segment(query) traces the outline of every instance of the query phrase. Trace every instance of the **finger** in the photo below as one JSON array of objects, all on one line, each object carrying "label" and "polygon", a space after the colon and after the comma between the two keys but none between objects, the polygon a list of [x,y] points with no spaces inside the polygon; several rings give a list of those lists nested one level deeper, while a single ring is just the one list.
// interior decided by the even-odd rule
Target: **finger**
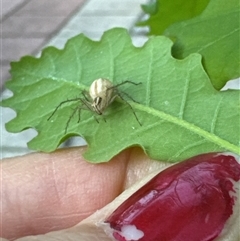
[{"label": "finger", "polygon": [[96,210],[102,207],[114,199],[122,190],[124,183],[124,175],[127,163],[129,153],[126,151],[116,157],[111,161],[107,163],[97,165],[88,163],[83,159],[82,154],[85,148],[72,148],[70,149],[61,150],[51,154],[36,153],[16,158],[6,159],[0,163],[2,172],[2,207],[0,215],[3,221],[0,228],[0,236],[12,240],[23,236],[39,234],[70,227],[76,224]]},{"label": "finger", "polygon": [[[26,237],[18,239],[17,241],[61,241],[69,240],[76,241],[74,240],[89,241],[111,241],[111,239],[104,233],[104,229],[98,225],[99,221],[102,223],[109,213],[116,207],[116,203],[121,202],[121,196],[109,204],[89,217],[79,224],[70,228],[63,230],[47,233],[43,235],[39,235]],[[139,186],[142,183],[138,181],[150,173],[153,175],[152,172],[165,166],[170,165],[165,163],[157,161],[150,160],[143,152],[140,148],[133,148],[129,153],[129,157],[126,159],[129,159],[128,163],[126,167],[126,175],[124,183],[124,189],[129,187],[136,183],[135,185]],[[122,161],[121,158],[117,161]],[[126,195],[124,192],[122,195]],[[114,167],[118,168],[117,165]]]}]

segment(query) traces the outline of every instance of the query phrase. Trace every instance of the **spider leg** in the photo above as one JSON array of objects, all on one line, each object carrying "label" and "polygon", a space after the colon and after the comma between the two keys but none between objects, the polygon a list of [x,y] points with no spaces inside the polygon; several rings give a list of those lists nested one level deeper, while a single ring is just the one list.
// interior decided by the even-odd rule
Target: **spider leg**
[{"label": "spider leg", "polygon": [[[133,102],[138,103],[139,103],[139,102],[133,99],[130,95],[125,92],[117,90],[117,94],[118,96],[123,95],[127,96],[127,98],[131,99]],[[120,98],[121,98],[121,97],[120,96]],[[126,100],[125,99],[125,101],[126,101]]]},{"label": "spider leg", "polygon": [[136,83],[132,81],[128,80],[126,80],[121,83],[115,85],[109,88],[110,89],[112,88],[116,88],[127,83],[128,83],[136,85],[143,84],[140,82]]},{"label": "spider leg", "polygon": [[[88,110],[94,113],[93,114],[95,114],[95,112],[92,107],[92,106],[87,97],[85,93],[83,91],[82,95],[84,96],[84,99],[80,98],[81,102],[85,105],[86,108],[83,108],[83,106],[80,110],[79,108],[79,113],[81,110],[82,109]],[[98,124],[99,122],[99,121],[95,115],[94,115],[94,119],[95,119]],[[79,115],[79,119],[78,119],[80,122],[80,112]],[[104,117],[103,119],[105,120]]]},{"label": "spider leg", "polygon": [[78,122],[77,123],[81,122],[80,121],[80,117],[82,108],[78,108]]},{"label": "spider leg", "polygon": [[74,108],[72,113],[68,119],[68,120],[65,127],[65,133],[64,134],[68,133],[67,132],[68,127],[71,120],[75,114],[78,109],[79,111],[79,108],[82,109],[78,106]]},{"label": "spider leg", "polygon": [[[115,89],[114,90],[116,94],[112,99],[110,102],[110,103],[117,97],[115,96],[120,96],[121,99],[123,99],[120,95],[122,94],[126,96],[134,102],[138,103],[140,102],[135,101],[131,96],[124,92],[117,89],[117,87],[118,87],[124,84],[129,83],[136,85],[142,84],[141,82],[137,83],[127,80],[125,81],[123,81],[123,82],[108,88],[107,91],[111,89]],[[125,102],[127,101],[125,100],[124,100]]]},{"label": "spider leg", "polygon": [[140,126],[142,126],[142,125],[139,120],[136,114],[136,113],[130,103],[124,99],[121,95],[121,94],[118,93],[118,95],[122,100],[123,101],[127,104],[128,104],[130,108],[131,108],[134,115],[136,119]]},{"label": "spider leg", "polygon": [[81,111],[82,109],[86,110],[93,111],[92,108],[91,104],[88,100],[86,96],[82,93],[85,99],[79,98],[79,99],[82,103],[83,105],[78,108],[78,124],[80,121],[80,117]]},{"label": "spider leg", "polygon": [[99,121],[95,115],[94,114],[94,119],[95,119],[98,124],[99,122]]},{"label": "spider leg", "polygon": [[[93,112],[94,119],[95,119],[98,124],[99,122],[99,121],[97,117],[95,116],[96,112],[93,110],[92,106],[87,97],[85,93],[82,93],[85,99],[81,99],[82,103],[88,108],[86,109],[92,112]],[[106,122],[105,118],[103,117],[102,117],[104,120]]]},{"label": "spider leg", "polygon": [[102,118],[106,124],[106,122],[107,122],[105,118],[104,117],[103,115]]},{"label": "spider leg", "polygon": [[130,80],[126,80],[122,82],[122,83],[114,85],[113,88],[118,88],[116,87],[129,83],[127,84],[139,85],[143,83],[141,82],[136,83]]},{"label": "spider leg", "polygon": [[63,101],[59,104],[48,118],[47,120],[49,121],[60,107],[64,104],[68,102],[78,101],[82,99],[80,98],[73,98],[75,99],[70,99]]},{"label": "spider leg", "polygon": [[82,91],[83,98],[84,96],[85,101],[89,102],[89,98],[88,97],[89,95],[87,91],[85,90]]},{"label": "spider leg", "polygon": [[[91,104],[88,100],[87,96],[83,93],[82,93],[84,97],[84,99],[80,98],[79,99],[83,104],[85,107],[85,109],[82,105],[81,108],[78,108],[78,124],[80,121],[80,114],[82,109],[84,110],[88,110],[94,113],[96,112],[94,111]],[[94,114],[94,119],[95,119],[98,124],[99,122],[96,116]]]},{"label": "spider leg", "polygon": [[[91,107],[90,103],[87,101],[81,98],[78,98],[82,103],[85,106],[78,106],[74,108],[72,113],[68,119],[68,120],[66,124],[65,130],[65,134],[66,134],[69,124],[71,120],[77,111],[78,111],[78,121],[77,123],[81,122],[80,121],[81,110],[91,110],[89,111],[94,112]],[[98,124],[99,122],[98,120],[95,115],[94,117],[97,122]]]}]

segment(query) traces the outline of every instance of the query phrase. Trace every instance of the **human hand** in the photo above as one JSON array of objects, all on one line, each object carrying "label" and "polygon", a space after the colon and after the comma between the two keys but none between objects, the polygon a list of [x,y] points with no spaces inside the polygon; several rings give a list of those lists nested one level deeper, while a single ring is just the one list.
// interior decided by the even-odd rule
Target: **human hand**
[{"label": "human hand", "polygon": [[[1,162],[2,184],[1,200],[2,199],[0,236],[9,240],[15,240],[21,238],[21,241],[26,240],[36,240],[36,237],[22,238],[26,236],[44,234],[53,231],[70,228],[110,202],[124,190],[138,180],[157,168],[166,164],[159,162],[149,160],[140,149],[136,148],[126,150],[115,157],[110,162],[101,164],[92,164],[88,163],[83,159],[82,154],[86,148],[70,148],[57,151],[50,154],[36,153],[14,158],[6,159]],[[66,240],[66,237],[61,237],[59,232],[56,232],[56,240]],[[49,240],[41,236],[42,240]],[[51,240],[55,240],[53,235]]]},{"label": "human hand", "polygon": [[[96,226],[99,221],[103,222],[127,196],[131,192],[136,191],[143,183],[136,181],[149,178],[153,174],[152,172],[169,165],[158,161],[149,160],[143,152],[138,148],[128,149],[121,153],[108,163],[100,164],[89,164],[82,158],[82,154],[85,148],[70,148],[50,154],[37,153],[2,161],[1,165],[2,173],[2,183],[1,236],[10,240],[25,241],[30,241],[35,240],[40,241],[69,240],[73,241],[77,240],[92,241],[110,241],[104,231]],[[236,236],[239,233],[234,224],[230,232],[226,232],[220,241],[238,240]],[[130,188],[114,201],[92,216],[91,214],[107,204],[135,182],[138,183]],[[55,230],[59,231],[51,232]]]}]

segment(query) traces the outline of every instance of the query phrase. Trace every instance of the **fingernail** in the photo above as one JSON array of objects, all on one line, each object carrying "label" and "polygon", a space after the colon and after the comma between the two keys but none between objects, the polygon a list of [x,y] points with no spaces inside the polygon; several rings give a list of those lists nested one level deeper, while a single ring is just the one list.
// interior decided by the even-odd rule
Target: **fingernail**
[{"label": "fingernail", "polygon": [[240,179],[240,166],[235,157],[229,154],[219,153],[209,153],[200,155],[174,165],[162,171],[124,202],[108,217],[106,221],[110,226],[112,232],[112,236],[118,241],[160,241],[164,240],[171,241],[209,241],[213,240],[220,235],[227,221],[233,213],[234,206],[237,202],[237,193],[236,184]]}]

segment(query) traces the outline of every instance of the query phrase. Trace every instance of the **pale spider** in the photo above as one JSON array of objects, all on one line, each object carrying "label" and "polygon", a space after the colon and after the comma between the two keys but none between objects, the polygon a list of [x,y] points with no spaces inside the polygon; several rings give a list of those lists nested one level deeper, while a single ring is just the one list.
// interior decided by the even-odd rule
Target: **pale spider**
[{"label": "pale spider", "polygon": [[[83,97],[79,97],[63,101],[57,106],[53,112],[49,117],[47,120],[50,120],[52,117],[61,106],[66,103],[71,102],[78,101],[82,103],[76,107],[75,107],[66,124],[65,130],[65,134],[66,134],[69,124],[71,120],[77,111],[79,111],[78,124],[80,121],[80,112],[82,109],[91,111],[99,115],[102,115],[106,108],[114,101],[116,97],[120,97],[126,104],[128,104],[132,111],[136,119],[140,126],[141,126],[141,124],[134,110],[128,101],[125,100],[122,96],[122,94],[125,95],[133,101],[135,102],[132,97],[131,97],[127,94],[123,92],[121,92],[116,88],[124,84],[129,83],[136,85],[142,84],[140,83],[135,83],[131,81],[127,80],[122,82],[122,83],[115,85],[109,80],[107,79],[101,78],[96,80],[94,80],[89,89],[89,93],[85,93],[87,92],[85,91],[82,92]],[[99,122],[95,116],[94,116],[97,122]]]}]

